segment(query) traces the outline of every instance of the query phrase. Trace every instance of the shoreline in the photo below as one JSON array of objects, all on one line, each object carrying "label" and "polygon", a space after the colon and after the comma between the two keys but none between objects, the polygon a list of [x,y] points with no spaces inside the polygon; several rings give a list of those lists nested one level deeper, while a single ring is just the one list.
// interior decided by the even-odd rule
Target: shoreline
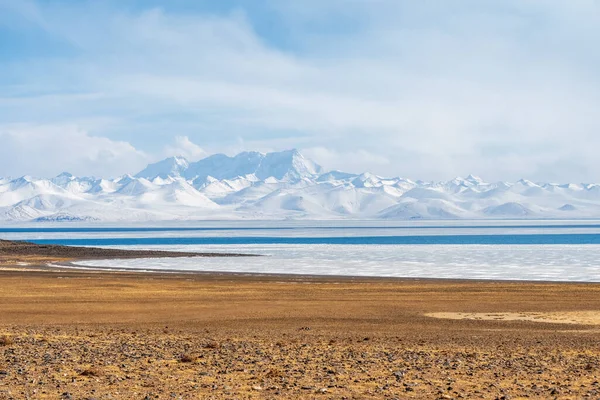
[{"label": "shoreline", "polygon": [[[139,250],[53,245],[41,245],[25,241],[8,241],[0,239],[0,270],[27,271],[37,270],[42,271],[70,270],[85,273],[120,273],[180,275],[185,276],[200,275],[204,276],[213,275],[236,277],[245,276],[268,277],[268,279],[320,281],[349,281],[385,280],[394,281],[401,280],[467,282],[505,282],[567,284],[594,284],[600,281],[588,280],[576,280],[578,276],[571,277],[572,280],[560,280],[558,274],[537,279],[533,276],[527,276],[528,279],[504,279],[490,274],[489,278],[482,274],[475,278],[453,277],[420,276],[358,275],[337,275],[296,272],[263,272],[236,270],[226,267],[224,271],[214,270],[174,269],[155,267],[143,268],[144,259],[169,258],[233,258],[254,257],[269,257],[263,254],[207,252],[191,252],[160,250]],[[123,260],[137,259],[142,261],[142,267],[138,268],[115,266],[82,265],[79,262]]]},{"label": "shoreline", "polygon": [[162,258],[205,257],[215,258],[222,257],[259,257],[261,255],[236,253],[186,252],[155,250],[131,250],[91,247],[85,247],[54,245],[43,245],[37,244],[27,241],[12,241],[0,239],[0,267],[4,266],[27,265],[38,265],[62,262],[87,261],[105,259],[129,259]]},{"label": "shoreline", "polygon": [[[342,283],[349,282],[363,283],[374,282],[386,282],[390,283],[407,282],[470,284],[482,283],[499,284],[517,284],[573,285],[600,285],[600,281],[568,281],[544,280],[493,279],[442,278],[350,275],[307,274],[289,273],[270,273],[223,271],[179,270],[154,269],[148,268],[140,269],[130,268],[83,266],[75,263],[79,261],[92,261],[96,259],[78,259],[46,264],[22,264],[0,265],[0,275],[8,272],[28,274],[35,272],[46,273],[61,273],[70,272],[84,274],[130,275],[141,277],[146,274],[155,277],[176,277],[187,278],[194,277],[200,280],[206,279],[213,280],[218,277],[230,280],[240,279],[245,280],[250,279],[258,281],[302,281],[307,283],[312,282]],[[261,255],[250,255],[256,257],[264,257]],[[245,257],[245,255],[239,255],[235,257]]]}]

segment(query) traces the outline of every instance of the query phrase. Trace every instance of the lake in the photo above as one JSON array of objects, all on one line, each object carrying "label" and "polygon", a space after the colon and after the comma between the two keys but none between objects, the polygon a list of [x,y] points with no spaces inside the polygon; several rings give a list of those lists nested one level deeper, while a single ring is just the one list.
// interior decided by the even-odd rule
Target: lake
[{"label": "lake", "polygon": [[101,260],[78,262],[79,267],[113,268],[142,271],[156,270],[175,271],[217,271],[226,272],[368,276],[426,278],[535,280],[600,282],[600,225],[595,221],[543,221],[443,222],[397,223],[332,221],[328,222],[220,222],[212,221],[199,226],[162,226],[92,227],[62,226],[8,227],[0,228],[1,238],[29,240],[37,243],[139,249],[149,249],[260,254],[265,257],[236,259],[218,258],[214,259],[202,258],[122,260]]}]

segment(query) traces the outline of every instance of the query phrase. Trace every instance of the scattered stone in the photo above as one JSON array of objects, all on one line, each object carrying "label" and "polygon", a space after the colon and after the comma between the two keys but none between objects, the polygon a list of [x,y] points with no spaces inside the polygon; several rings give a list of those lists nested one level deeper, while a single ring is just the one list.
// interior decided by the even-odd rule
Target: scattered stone
[{"label": "scattered stone", "polygon": [[183,363],[191,363],[195,361],[196,361],[196,357],[186,353],[184,353],[179,357],[179,361]]},{"label": "scattered stone", "polygon": [[405,373],[406,372],[398,370],[400,371],[395,371],[393,374],[397,381],[403,380]]},{"label": "scattered stone", "polygon": [[81,376],[92,377],[97,377],[102,375],[102,371],[99,368],[95,367],[91,367],[84,370],[80,373]]}]

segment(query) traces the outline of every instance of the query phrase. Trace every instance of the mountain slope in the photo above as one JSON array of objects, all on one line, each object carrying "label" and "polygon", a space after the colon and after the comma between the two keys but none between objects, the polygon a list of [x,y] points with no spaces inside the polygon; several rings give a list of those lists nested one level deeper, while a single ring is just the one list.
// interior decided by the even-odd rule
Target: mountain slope
[{"label": "mountain slope", "polygon": [[368,173],[354,174],[337,171],[324,171],[319,165],[304,157],[295,149],[274,153],[244,152],[232,157],[217,154],[192,163],[182,157],[173,157],[151,164],[134,176],[126,175],[114,179],[79,177],[66,173],[50,179],[25,176],[16,179],[0,177],[0,221],[155,221],[250,218],[261,219],[301,218],[310,219],[326,219],[345,218],[376,219],[541,218],[600,218],[600,184],[578,183],[559,184],[534,182],[523,179],[517,182],[487,182],[473,175],[444,182],[425,182],[396,177],[388,178]]},{"label": "mountain slope", "polygon": [[164,160],[149,165],[143,170],[136,174],[135,177],[149,179],[147,180],[152,180],[158,177],[163,178],[181,176],[189,167],[189,163],[184,157],[171,157]]},{"label": "mountain slope", "polygon": [[322,169],[319,165],[305,158],[296,150],[273,153],[244,152],[232,157],[221,154],[210,156],[195,163],[191,163],[183,175],[187,179],[194,179],[196,184],[205,182],[209,176],[219,180],[230,179],[252,175],[261,181],[271,177],[280,180],[296,180],[306,177],[312,177],[320,173]]}]

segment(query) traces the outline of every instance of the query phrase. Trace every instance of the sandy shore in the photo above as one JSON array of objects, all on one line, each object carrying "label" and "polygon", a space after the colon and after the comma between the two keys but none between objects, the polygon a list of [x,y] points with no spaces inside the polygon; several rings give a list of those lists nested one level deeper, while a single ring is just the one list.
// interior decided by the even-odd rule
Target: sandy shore
[{"label": "sandy shore", "polygon": [[179,399],[322,398],[327,399],[404,398],[553,398],[578,399],[600,397],[600,327],[597,323],[600,313],[600,285],[503,282],[488,282],[264,276],[245,276],[230,274],[140,274],[49,270],[45,271],[0,271],[0,399]]}]

